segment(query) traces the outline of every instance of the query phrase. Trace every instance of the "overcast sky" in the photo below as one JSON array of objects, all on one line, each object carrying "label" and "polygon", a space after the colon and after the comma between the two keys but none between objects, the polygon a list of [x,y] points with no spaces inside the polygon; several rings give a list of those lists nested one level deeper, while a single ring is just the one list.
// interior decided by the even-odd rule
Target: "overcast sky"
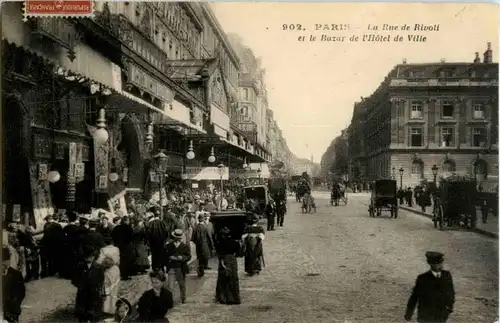
[{"label": "overcast sky", "polygon": [[[476,51],[480,52],[481,59],[487,42],[491,42],[494,50],[494,61],[497,62],[498,36],[498,4],[463,4],[322,3],[212,3],[212,7],[225,31],[238,33],[257,56],[262,58],[263,66],[266,70],[269,105],[275,113],[275,117],[291,149],[297,156],[309,158],[313,154],[317,163],[333,138],[351,122],[353,103],[363,96],[369,96],[378,86],[394,65],[401,63],[404,57],[408,63],[439,61],[442,57],[448,61],[472,62]],[[414,24],[439,25],[439,31],[429,32],[397,32],[405,37],[405,41],[400,43],[336,42],[319,42],[320,35],[335,36],[347,36],[368,34],[368,24],[375,25],[390,24],[399,26],[407,24],[414,28]],[[349,24],[349,31],[315,31],[315,24]],[[306,31],[283,31],[283,24],[301,24]],[[406,38],[408,34],[427,36],[427,42],[408,42]],[[317,37],[317,42],[299,42],[297,37],[304,35],[308,39],[311,34]],[[379,29],[376,33],[383,35],[389,34]]]}]

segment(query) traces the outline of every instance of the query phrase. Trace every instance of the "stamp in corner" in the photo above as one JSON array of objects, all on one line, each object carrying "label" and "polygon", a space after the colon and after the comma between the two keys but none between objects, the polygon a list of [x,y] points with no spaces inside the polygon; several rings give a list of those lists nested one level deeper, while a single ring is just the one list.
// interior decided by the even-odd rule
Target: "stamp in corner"
[{"label": "stamp in corner", "polygon": [[94,1],[90,0],[60,0],[56,1],[44,0],[24,0],[24,20],[30,17],[51,17],[70,18],[93,17],[94,12]]}]

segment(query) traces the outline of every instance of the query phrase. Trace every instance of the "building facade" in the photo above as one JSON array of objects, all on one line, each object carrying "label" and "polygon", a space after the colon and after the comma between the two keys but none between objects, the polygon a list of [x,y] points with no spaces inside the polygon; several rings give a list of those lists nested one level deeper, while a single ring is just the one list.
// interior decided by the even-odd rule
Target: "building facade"
[{"label": "building facade", "polygon": [[[489,43],[482,63],[477,52],[473,63],[458,63],[410,64],[404,63],[396,66],[372,95],[355,104],[353,119],[351,126],[349,157],[352,176],[360,178],[373,179],[381,177],[390,177],[400,180],[403,186],[414,186],[425,180],[433,180],[432,168],[435,164],[439,169],[438,176],[451,172],[472,175],[486,187],[494,186],[498,180],[498,64],[492,62],[492,52]],[[403,174],[400,179],[400,168]]]},{"label": "building facade", "polygon": [[266,112],[268,108],[267,91],[264,81],[264,71],[260,65],[260,61],[256,58],[251,49],[244,45],[242,38],[234,34],[229,34],[228,37],[230,42],[235,49],[241,61],[239,86],[240,88],[240,96],[238,101],[237,108],[241,115],[238,120],[234,120],[238,123],[238,127],[250,136],[254,142],[256,148],[258,149],[257,154],[262,157],[267,161],[271,161],[272,158],[267,145],[267,137],[266,133],[267,125],[267,117]]},{"label": "building facade", "polygon": [[[146,195],[159,188],[151,174],[157,168],[153,157],[160,149],[167,153],[169,178],[183,178],[188,167],[209,167],[207,159],[213,151],[216,165],[221,162],[230,167],[240,167],[245,163],[265,161],[264,153],[233,120],[238,119],[239,81],[240,62],[208,4],[163,2],[96,2],[94,18],[77,20],[41,18],[36,20],[6,19],[2,29],[2,58],[5,67],[2,71],[2,94],[5,157],[3,166],[6,171],[2,199],[7,219],[27,212],[29,222],[38,229],[42,228],[45,216],[59,210],[89,213],[92,207],[112,208],[125,207],[125,195],[136,192]],[[11,2],[2,5],[2,17],[17,17],[22,10],[22,3]],[[186,153],[191,149],[197,154],[193,160],[187,160]]]}]

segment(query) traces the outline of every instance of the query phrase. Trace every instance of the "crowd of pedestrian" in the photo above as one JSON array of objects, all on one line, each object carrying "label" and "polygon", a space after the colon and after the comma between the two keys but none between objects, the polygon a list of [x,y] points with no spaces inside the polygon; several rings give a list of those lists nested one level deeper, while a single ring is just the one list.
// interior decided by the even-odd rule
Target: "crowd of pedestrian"
[{"label": "crowd of pedestrian", "polygon": [[[237,190],[226,189],[223,194],[214,189],[198,190],[177,189],[171,190],[161,202],[157,199],[137,202],[131,197],[127,206],[127,215],[120,208],[113,213],[102,211],[91,214],[78,214],[72,211],[62,215],[54,214],[46,216],[42,239],[36,239],[34,228],[22,225],[17,221],[12,221],[4,227],[3,253],[4,279],[8,275],[8,284],[3,284],[3,301],[4,318],[9,322],[18,322],[24,297],[24,282],[52,276],[70,280],[77,288],[75,304],[75,317],[80,322],[99,322],[104,319],[126,319],[142,322],[165,321],[165,315],[172,306],[172,291],[176,282],[180,288],[181,301],[186,302],[185,278],[189,270],[187,263],[191,258],[190,241],[194,241],[200,265],[198,271],[200,278],[208,267],[208,260],[216,253],[213,238],[213,228],[209,222],[210,212],[237,207]],[[126,300],[120,299],[118,293],[121,281],[128,280],[135,275],[145,274],[150,269],[152,289],[144,293],[136,309]]]}]

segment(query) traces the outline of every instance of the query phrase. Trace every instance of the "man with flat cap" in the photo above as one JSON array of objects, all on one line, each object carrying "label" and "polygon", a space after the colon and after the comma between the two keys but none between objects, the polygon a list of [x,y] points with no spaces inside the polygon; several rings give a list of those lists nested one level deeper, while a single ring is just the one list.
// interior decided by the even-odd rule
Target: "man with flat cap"
[{"label": "man with flat cap", "polygon": [[430,266],[430,270],[422,274],[417,277],[416,283],[407,305],[405,316],[405,320],[410,321],[418,302],[418,309],[417,321],[421,323],[440,322],[446,322],[450,314],[452,313],[455,300],[455,294],[452,276],[450,272],[443,269],[443,261],[444,256],[441,252],[430,251],[426,253],[427,262]]}]

